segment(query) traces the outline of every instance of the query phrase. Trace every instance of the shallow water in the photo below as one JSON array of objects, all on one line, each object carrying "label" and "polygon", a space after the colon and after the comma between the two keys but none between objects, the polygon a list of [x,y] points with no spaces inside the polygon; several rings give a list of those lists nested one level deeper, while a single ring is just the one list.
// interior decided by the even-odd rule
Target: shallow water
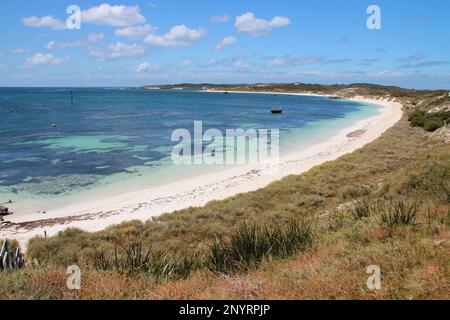
[{"label": "shallow water", "polygon": [[[377,107],[343,100],[334,100],[323,97],[239,93],[227,94],[177,90],[155,90],[99,88],[0,88],[0,203],[12,199],[19,201],[43,200],[49,201],[91,190],[92,192],[107,187],[127,188],[138,183],[157,185],[167,181],[208,170],[198,166],[173,166],[170,155],[175,142],[171,142],[171,134],[175,129],[184,128],[192,132],[194,120],[203,120],[203,129],[217,128],[223,132],[227,129],[250,128],[258,129],[273,128],[280,129],[281,152],[286,154],[290,150],[322,141],[355,122],[377,113]],[[270,110],[275,106],[282,106],[286,112],[281,115],[271,115]],[[74,104],[70,103],[73,90]]]}]

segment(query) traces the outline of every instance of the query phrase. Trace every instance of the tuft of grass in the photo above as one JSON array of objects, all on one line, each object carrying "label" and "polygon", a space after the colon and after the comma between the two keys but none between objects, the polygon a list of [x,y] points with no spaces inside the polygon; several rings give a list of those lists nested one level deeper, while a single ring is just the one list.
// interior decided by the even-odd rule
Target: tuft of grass
[{"label": "tuft of grass", "polygon": [[371,192],[371,190],[366,187],[354,186],[350,186],[343,188],[341,191],[342,198],[345,200],[352,199],[356,199],[362,197],[366,197],[370,196]]},{"label": "tuft of grass", "polygon": [[221,239],[216,239],[210,249],[210,253],[207,263],[208,268],[212,271],[226,274],[246,271],[257,268],[265,262],[277,258],[286,258],[298,251],[306,250],[312,246],[314,238],[311,225],[306,222],[297,222],[292,220],[285,226],[281,227],[277,226],[273,227],[266,225],[244,225],[231,235],[228,241]]},{"label": "tuft of grass", "polygon": [[424,224],[426,225],[429,232],[439,234],[439,227],[445,225],[449,226],[450,218],[450,206],[445,207],[445,206],[440,207],[438,206],[429,206],[424,210],[425,214],[421,217],[424,217]]},{"label": "tuft of grass", "polygon": [[409,199],[400,198],[388,200],[380,199],[376,201],[366,197],[356,200],[352,213],[353,217],[357,220],[370,217],[377,214],[380,218],[380,224],[385,225],[392,228],[398,226],[410,225],[414,226],[416,221],[417,215],[420,209],[420,204],[416,201]]},{"label": "tuft of grass", "polygon": [[198,269],[201,265],[200,260],[194,255],[185,254],[176,255],[153,250],[141,240],[134,240],[124,244],[120,243],[116,243],[113,251],[101,250],[97,250],[89,254],[85,258],[85,264],[91,266],[96,270],[107,271],[114,271],[131,276],[139,274],[143,274],[151,277],[157,282],[171,280],[178,280],[187,278],[191,272]]},{"label": "tuft of grass", "polygon": [[377,205],[377,209],[380,214],[381,218],[381,224],[393,228],[399,226],[407,226],[405,225],[415,226],[416,218],[420,208],[420,205],[416,201],[412,200],[397,199],[395,200],[391,200],[387,202],[378,201]]},{"label": "tuft of grass", "polygon": [[370,198],[364,197],[364,198],[356,200],[352,213],[353,217],[358,220],[361,219],[370,217],[374,210],[373,211],[373,206],[372,202]]}]

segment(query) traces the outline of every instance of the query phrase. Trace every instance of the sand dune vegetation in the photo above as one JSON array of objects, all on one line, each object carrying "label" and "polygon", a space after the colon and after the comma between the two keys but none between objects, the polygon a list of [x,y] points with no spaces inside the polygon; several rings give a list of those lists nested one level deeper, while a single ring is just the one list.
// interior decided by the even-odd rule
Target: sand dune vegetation
[{"label": "sand dune vegetation", "polygon": [[[4,299],[261,299],[449,299],[450,147],[447,142],[429,134],[426,127],[412,122],[418,114],[426,118],[427,111],[446,103],[444,91],[417,91],[369,85],[338,86],[268,85],[260,89],[265,91],[302,92],[334,95],[342,97],[359,96],[382,97],[403,103],[405,114],[403,119],[374,142],[335,161],[328,162],[300,175],[292,175],[255,192],[240,194],[222,201],[214,201],[201,208],[191,208],[157,217],[148,222],[130,221],[94,234],[71,228],[51,238],[35,237],[29,242],[27,250],[27,268],[14,272],[0,273],[0,297]],[[75,295],[66,288],[66,267],[75,263],[82,269],[82,289]],[[366,286],[366,268],[370,265],[380,265],[382,272],[382,290],[369,291]],[[261,87],[226,86],[226,90],[256,90]]]}]

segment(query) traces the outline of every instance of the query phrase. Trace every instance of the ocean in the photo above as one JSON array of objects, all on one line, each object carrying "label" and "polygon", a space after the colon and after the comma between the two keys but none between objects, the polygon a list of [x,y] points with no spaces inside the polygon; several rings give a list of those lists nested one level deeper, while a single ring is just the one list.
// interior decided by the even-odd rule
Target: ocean
[{"label": "ocean", "polygon": [[[128,190],[141,186],[156,185],[219,168],[191,165],[175,166],[171,160],[171,151],[177,143],[170,140],[173,131],[180,128],[192,131],[194,121],[202,121],[204,130],[215,128],[223,132],[227,129],[280,129],[280,153],[285,154],[325,140],[345,128],[360,120],[377,114],[379,107],[345,100],[335,100],[324,97],[268,94],[232,93],[228,94],[187,90],[148,90],[133,88],[0,88],[0,204],[11,200],[41,207],[66,203],[72,197],[94,193],[108,188]],[[276,106],[281,106],[285,112],[280,115],[274,115],[269,111]]]}]

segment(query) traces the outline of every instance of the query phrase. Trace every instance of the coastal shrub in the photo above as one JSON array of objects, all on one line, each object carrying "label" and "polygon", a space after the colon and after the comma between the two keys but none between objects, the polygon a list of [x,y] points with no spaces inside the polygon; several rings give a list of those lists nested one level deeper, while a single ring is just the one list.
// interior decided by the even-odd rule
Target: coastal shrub
[{"label": "coastal shrub", "polygon": [[358,220],[360,219],[367,218],[375,214],[379,216],[380,220],[380,225],[385,225],[392,228],[393,227],[405,225],[415,225],[416,218],[420,207],[419,202],[404,198],[392,199],[387,200],[385,199],[380,199],[376,201],[366,197],[361,199],[356,200],[352,213],[353,217]]},{"label": "coastal shrub", "polygon": [[230,235],[229,240],[217,239],[203,251],[192,254],[185,253],[181,254],[165,253],[153,250],[142,241],[136,238],[124,244],[118,242],[113,250],[95,250],[86,255],[83,260],[84,264],[92,267],[97,270],[108,271],[112,270],[127,275],[145,274],[153,278],[156,282],[171,280],[185,279],[194,271],[206,267],[213,271],[224,273],[242,272],[251,269],[257,268],[265,262],[274,258],[286,258],[300,250],[304,250],[312,246],[313,240],[313,232],[309,223],[291,221],[284,226],[264,224],[243,225]]},{"label": "coastal shrub", "polygon": [[426,198],[430,201],[436,201],[442,203],[450,203],[450,160],[447,153],[447,158],[440,161],[440,159],[431,161],[425,165],[422,171],[423,175],[414,175],[414,182],[419,186],[419,190],[422,195],[422,198]]},{"label": "coastal shrub", "polygon": [[378,201],[377,206],[377,210],[380,214],[381,219],[380,224],[385,225],[391,228],[399,226],[403,226],[407,225],[414,226],[416,219],[420,206],[416,201],[411,200],[399,199],[387,201]]},{"label": "coastal shrub", "polygon": [[182,255],[176,255],[153,250],[142,241],[138,240],[123,244],[117,243],[113,251],[99,250],[92,252],[85,257],[84,264],[92,266],[95,270],[109,271],[113,270],[123,274],[131,275],[144,274],[151,277],[157,282],[171,280],[185,279],[194,270],[201,266],[201,259],[186,254]]},{"label": "coastal shrub", "polygon": [[448,146],[434,150],[433,154],[428,154],[411,165],[406,167],[404,171],[397,175],[392,176],[385,184],[380,193],[380,196],[387,197],[397,196],[420,199],[424,202],[437,202],[445,204],[450,202],[450,158]]},{"label": "coastal shrub", "polygon": [[424,125],[424,128],[426,131],[433,132],[440,128],[444,126],[444,122],[439,120],[440,119],[430,119],[426,121]]},{"label": "coastal shrub", "polygon": [[369,188],[365,187],[357,186],[349,186],[342,188],[340,192],[343,199],[345,200],[352,199],[356,199],[361,197],[365,197],[369,196],[371,192]]},{"label": "coastal shrub", "polygon": [[434,234],[440,234],[440,226],[446,225],[449,226],[450,218],[450,206],[447,206],[447,208],[434,205],[435,206],[428,206],[425,211],[424,219],[427,226],[428,231]]},{"label": "coastal shrub", "polygon": [[421,110],[416,110],[409,116],[409,120],[412,126],[417,127],[421,127],[428,131],[432,132],[442,127],[449,122],[450,118],[450,111],[428,112]]},{"label": "coastal shrub", "polygon": [[174,280],[185,279],[189,276],[191,272],[197,270],[203,266],[203,263],[201,259],[195,255],[182,255],[174,256],[160,252],[157,252],[151,256],[151,263],[147,272],[153,276],[156,281],[161,281]]},{"label": "coastal shrub", "polygon": [[408,119],[411,123],[412,126],[417,127],[422,127],[425,125],[426,117],[426,112],[422,110],[417,110],[410,114],[410,115]]},{"label": "coastal shrub", "polygon": [[74,228],[70,228],[66,230],[58,233],[58,237],[45,238],[41,236],[34,237],[29,242],[27,248],[27,256],[38,265],[42,266],[46,265],[61,266],[67,266],[79,262],[79,252],[86,248],[88,248],[94,244],[94,241],[90,238],[88,233],[79,229]]},{"label": "coastal shrub", "polygon": [[312,195],[303,195],[296,199],[295,200],[295,205],[300,206],[313,207],[317,207],[323,204],[326,200],[326,198],[320,195],[316,195],[314,194]]},{"label": "coastal shrub", "polygon": [[223,273],[230,273],[241,272],[256,268],[265,262],[274,258],[286,258],[298,251],[307,249],[312,246],[313,240],[313,234],[311,225],[306,222],[298,222],[291,220],[287,225],[282,227],[278,226],[258,225],[243,225],[238,230],[231,234],[229,240],[218,239],[211,245],[207,265],[211,271]]},{"label": "coastal shrub", "polygon": [[365,197],[364,198],[356,200],[352,212],[353,217],[358,220],[359,219],[370,217],[374,210],[374,208],[372,202],[369,198]]}]

